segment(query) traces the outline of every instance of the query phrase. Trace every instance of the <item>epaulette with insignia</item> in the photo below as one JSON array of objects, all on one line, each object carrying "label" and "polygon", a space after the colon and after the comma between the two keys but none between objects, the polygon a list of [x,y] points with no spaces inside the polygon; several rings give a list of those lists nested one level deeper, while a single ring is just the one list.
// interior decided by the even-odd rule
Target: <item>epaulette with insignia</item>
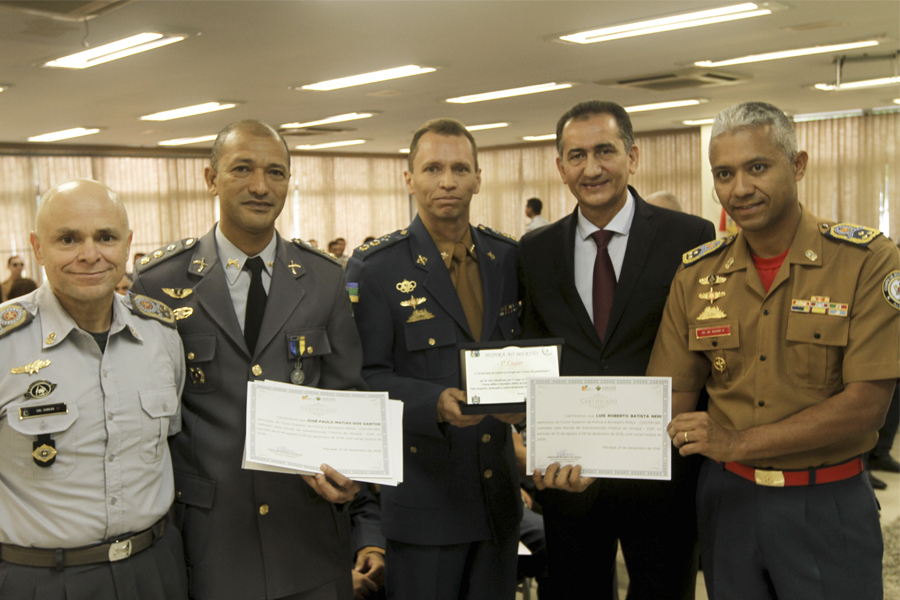
[{"label": "epaulette with insignia", "polygon": [[516,245],[518,244],[518,238],[509,234],[501,232],[493,228],[483,225],[479,224],[477,227],[479,230],[485,233],[494,238]]},{"label": "epaulette with insignia", "polygon": [[181,240],[173,242],[154,251],[146,255],[134,265],[135,272],[139,274],[153,266],[159,264],[172,257],[177,255],[186,250],[193,247],[197,243],[197,238],[186,238]]},{"label": "epaulette with insignia", "polygon": [[687,266],[696,262],[705,256],[715,253],[723,248],[733,241],[735,236],[732,236],[728,239],[719,239],[708,242],[689,251],[683,254],[682,260],[684,265]]},{"label": "epaulette with insignia", "polygon": [[15,329],[28,323],[33,319],[33,315],[26,310],[21,304],[18,303],[8,304],[0,308],[0,338]]},{"label": "epaulette with insignia", "polygon": [[143,317],[156,319],[174,328],[175,326],[175,315],[171,309],[165,304],[155,299],[138,294],[129,293],[126,297],[124,301],[131,310],[133,314]]},{"label": "epaulette with insignia", "polygon": [[307,251],[312,252],[342,267],[343,263],[334,255],[304,240],[297,238],[293,238],[291,241],[298,247]]},{"label": "epaulette with insignia", "polygon": [[400,241],[408,238],[408,229],[402,229],[375,239],[358,247],[354,251],[354,255],[364,260],[378,251],[395,244]]},{"label": "epaulette with insignia", "polygon": [[822,234],[826,237],[852,243],[853,244],[865,247],[881,233],[879,230],[850,223],[837,223],[833,224],[821,223],[820,226]]}]

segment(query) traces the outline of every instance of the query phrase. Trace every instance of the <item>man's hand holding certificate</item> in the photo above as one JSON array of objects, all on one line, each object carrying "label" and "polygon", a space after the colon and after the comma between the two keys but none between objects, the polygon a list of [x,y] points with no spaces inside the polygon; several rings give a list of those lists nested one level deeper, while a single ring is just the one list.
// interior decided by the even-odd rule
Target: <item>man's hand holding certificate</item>
[{"label": "man's hand holding certificate", "polygon": [[583,491],[594,477],[669,480],[671,476],[670,452],[666,427],[671,415],[671,380],[667,378],[562,377],[562,378],[529,378],[527,422],[527,470],[535,473],[535,481],[539,488],[550,487],[572,491]]},{"label": "man's hand holding certificate", "polygon": [[[322,467],[326,465],[347,478],[357,481],[366,481],[394,486],[402,481],[402,402],[389,400],[386,393],[323,390],[268,381],[248,382],[247,421],[244,468],[310,475],[323,472]],[[331,483],[321,476],[309,481],[310,485],[326,488]]]}]

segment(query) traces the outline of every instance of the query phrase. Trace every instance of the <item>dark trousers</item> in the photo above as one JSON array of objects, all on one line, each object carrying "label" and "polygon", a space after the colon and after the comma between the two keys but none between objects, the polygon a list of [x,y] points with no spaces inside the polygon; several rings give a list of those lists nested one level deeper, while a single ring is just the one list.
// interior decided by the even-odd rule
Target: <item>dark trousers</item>
[{"label": "dark trousers", "polygon": [[181,536],[175,527],[167,527],[163,536],[149,548],[124,560],[111,563],[102,563],[61,569],[23,566],[0,562],[0,600],[21,600],[25,598],[37,600],[187,600],[187,583]]},{"label": "dark trousers", "polygon": [[387,597],[391,600],[511,600],[515,599],[518,530],[505,538],[453,545],[431,546],[405,544],[387,539],[386,557],[386,583]]},{"label": "dark trousers", "polygon": [[[614,479],[597,480],[593,485],[598,487],[597,496],[584,514],[569,514],[553,505],[553,497],[542,493],[546,534],[549,568],[555,598],[605,600],[613,599],[617,548],[620,541],[629,575],[628,600],[693,600],[697,568],[697,540],[694,499],[698,461],[689,461],[676,457],[673,467],[673,482],[663,482]],[[569,493],[555,491],[556,496]]]},{"label": "dark trousers", "polygon": [[711,600],[881,600],[883,546],[875,495],[868,480],[863,474],[837,482],[809,486],[783,487],[760,486],[725,470],[715,461],[707,460],[701,471],[697,497],[698,522],[706,587]]}]

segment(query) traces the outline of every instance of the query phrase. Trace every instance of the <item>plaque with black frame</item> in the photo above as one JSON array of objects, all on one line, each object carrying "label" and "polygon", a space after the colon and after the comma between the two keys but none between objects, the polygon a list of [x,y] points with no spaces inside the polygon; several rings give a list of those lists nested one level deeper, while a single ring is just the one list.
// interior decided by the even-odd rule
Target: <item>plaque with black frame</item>
[{"label": "plaque with black frame", "polygon": [[546,339],[469,343],[459,344],[460,366],[460,389],[466,391],[468,403],[460,404],[461,413],[466,415],[516,413],[524,413],[526,409],[526,397],[529,377],[558,377],[563,343],[563,338]]}]

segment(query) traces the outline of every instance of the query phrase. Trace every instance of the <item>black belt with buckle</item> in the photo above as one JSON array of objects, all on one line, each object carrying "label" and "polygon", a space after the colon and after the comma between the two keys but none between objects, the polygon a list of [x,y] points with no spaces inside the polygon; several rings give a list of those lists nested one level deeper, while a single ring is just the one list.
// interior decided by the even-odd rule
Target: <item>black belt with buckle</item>
[{"label": "black belt with buckle", "polygon": [[59,568],[118,561],[125,559],[150,547],[155,540],[162,537],[166,526],[165,516],[151,527],[128,538],[77,549],[46,549],[20,546],[8,544],[0,544],[0,560],[14,564],[32,567],[55,567]]}]

